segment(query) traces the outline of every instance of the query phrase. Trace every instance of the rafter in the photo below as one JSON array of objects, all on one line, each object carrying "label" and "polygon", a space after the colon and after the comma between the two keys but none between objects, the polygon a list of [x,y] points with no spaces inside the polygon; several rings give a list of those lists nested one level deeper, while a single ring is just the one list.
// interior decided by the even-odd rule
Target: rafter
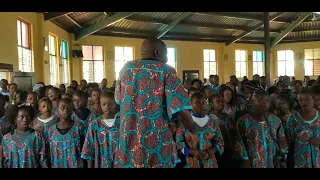
[{"label": "rafter", "polygon": [[192,14],[193,13],[188,12],[184,12],[173,21],[164,29],[159,33],[158,33],[156,37],[159,39],[160,38],[175,27],[177,24]]},{"label": "rafter", "polygon": [[[255,31],[260,28],[264,25],[264,22],[260,22],[260,23],[248,31],[247,31],[243,33],[231,40],[226,43],[227,46],[235,42],[248,35],[254,31]],[[284,12],[279,12],[281,13],[278,13],[274,15],[271,17],[269,22],[274,20],[281,16]]]},{"label": "rafter", "polygon": [[100,22],[99,22],[79,31],[75,32],[75,40],[78,40],[82,38],[90,35],[98,31],[115,23],[122,20],[123,19],[134,14],[136,12],[119,12],[115,14],[106,18]]},{"label": "rafter", "polygon": [[305,12],[303,13],[291,24],[280,34],[276,37],[274,41],[272,42],[271,47],[272,48],[277,44],[286,36],[295,28],[301,23],[308,17],[313,13],[310,12]]},{"label": "rafter", "polygon": [[47,12],[49,13],[44,13],[44,21],[51,20],[62,16],[67,15],[73,12]]}]

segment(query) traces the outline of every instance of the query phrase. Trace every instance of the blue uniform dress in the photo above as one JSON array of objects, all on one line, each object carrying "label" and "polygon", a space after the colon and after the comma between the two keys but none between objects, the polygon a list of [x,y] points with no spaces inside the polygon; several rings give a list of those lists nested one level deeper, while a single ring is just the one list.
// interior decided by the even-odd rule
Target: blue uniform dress
[{"label": "blue uniform dress", "polygon": [[82,124],[77,121],[75,121],[73,125],[69,131],[65,134],[61,134],[58,130],[56,126],[51,126],[49,129],[48,134],[49,138],[51,166],[53,168],[83,168],[83,162],[81,158],[81,156],[82,144],[86,134],[86,129],[83,124]]},{"label": "blue uniform dress", "polygon": [[170,66],[155,60],[137,60],[126,63],[119,74],[120,79],[117,81],[115,93],[115,97],[116,103],[120,105],[120,128],[119,151],[119,156],[121,163],[118,167],[129,168],[156,168],[175,167],[177,160],[177,154],[176,145],[172,137],[172,132],[168,129],[168,124],[174,114],[184,110],[190,110],[192,109],[187,92],[178,77],[175,70]]},{"label": "blue uniform dress", "polygon": [[42,134],[46,141],[48,138],[48,131],[49,127],[56,124],[57,123],[56,116],[51,116],[48,120],[47,122],[44,122],[39,119],[39,117],[36,118],[31,122],[30,127],[31,128],[41,133],[42,133]]},{"label": "blue uniform dress", "polygon": [[120,119],[119,115],[115,116],[114,123],[111,127],[106,124],[101,118],[101,116],[95,119],[89,127],[83,147],[82,152],[81,158],[94,161],[94,168],[110,168],[114,167],[115,160],[115,156],[117,149],[119,145],[119,135]]},{"label": "blue uniform dress", "polygon": [[288,138],[292,146],[290,146],[289,152],[292,152],[293,155],[291,160],[293,160],[293,168],[320,168],[320,155],[319,146],[315,146],[308,142],[311,137],[320,138],[320,121],[319,112],[316,112],[316,117],[312,120],[308,121],[302,120],[302,119],[298,112],[296,112],[290,116],[287,122],[288,133],[289,137]]},{"label": "blue uniform dress", "polygon": [[47,168],[48,166],[48,161],[45,148],[45,140],[41,133],[33,130],[31,135],[26,139],[23,142],[19,143],[13,140],[11,133],[6,134],[3,138],[2,142],[3,158],[2,160],[4,168],[40,168],[38,167]]}]

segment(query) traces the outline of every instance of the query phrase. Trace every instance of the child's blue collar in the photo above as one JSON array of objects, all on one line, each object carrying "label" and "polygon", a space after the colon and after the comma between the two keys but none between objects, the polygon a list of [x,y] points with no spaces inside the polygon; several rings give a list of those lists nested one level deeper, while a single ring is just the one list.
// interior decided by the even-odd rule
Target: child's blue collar
[{"label": "child's blue collar", "polygon": [[201,118],[205,117],[205,115],[199,114],[196,113],[192,111],[192,115],[197,118]]}]

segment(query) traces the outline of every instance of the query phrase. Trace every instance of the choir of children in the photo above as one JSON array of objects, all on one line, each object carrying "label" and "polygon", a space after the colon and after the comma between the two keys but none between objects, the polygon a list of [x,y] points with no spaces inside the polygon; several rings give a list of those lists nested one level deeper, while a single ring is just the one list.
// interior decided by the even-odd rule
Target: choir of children
[{"label": "choir of children", "polygon": [[[235,76],[230,76],[230,82],[223,84],[219,84],[219,75],[209,77],[210,82],[203,84],[200,79],[192,81],[191,86],[187,87],[192,107],[191,114],[195,125],[198,142],[193,142],[189,131],[180,122],[180,117],[173,115],[173,120],[169,122],[169,128],[176,143],[177,154],[176,159],[176,168],[283,168],[287,167],[302,168],[320,168],[320,114],[320,85],[315,84],[311,87],[303,87],[302,81],[294,80],[290,83],[288,78],[283,77],[273,86],[267,88],[265,77],[254,76],[254,80],[250,81],[246,79],[239,83]],[[81,81],[81,88],[77,89],[78,83],[73,81],[72,86],[61,85],[57,88],[39,83],[35,85],[32,92],[18,91],[19,87],[13,83],[9,85],[6,80],[1,80],[0,107],[0,167],[7,168],[114,168],[123,163],[117,155],[119,144],[121,119],[119,115],[120,107],[115,103],[114,88],[106,88],[107,80],[103,79],[101,88],[95,83],[87,84],[86,80]]]}]

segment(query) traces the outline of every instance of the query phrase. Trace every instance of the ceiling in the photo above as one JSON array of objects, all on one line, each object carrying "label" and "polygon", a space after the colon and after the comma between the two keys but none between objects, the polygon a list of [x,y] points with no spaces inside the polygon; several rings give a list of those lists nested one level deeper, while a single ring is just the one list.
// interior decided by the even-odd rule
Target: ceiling
[{"label": "ceiling", "polygon": [[[264,43],[264,12],[46,12],[44,15],[44,20],[48,20],[59,26],[69,32],[75,34],[75,41],[89,35],[112,36],[117,37],[140,38],[157,37],[164,40],[180,40],[195,41],[224,42],[228,45],[232,43]],[[269,12],[269,19],[270,37],[272,45],[279,43],[318,41],[320,40],[320,19],[312,19],[317,15],[310,12]]]}]

